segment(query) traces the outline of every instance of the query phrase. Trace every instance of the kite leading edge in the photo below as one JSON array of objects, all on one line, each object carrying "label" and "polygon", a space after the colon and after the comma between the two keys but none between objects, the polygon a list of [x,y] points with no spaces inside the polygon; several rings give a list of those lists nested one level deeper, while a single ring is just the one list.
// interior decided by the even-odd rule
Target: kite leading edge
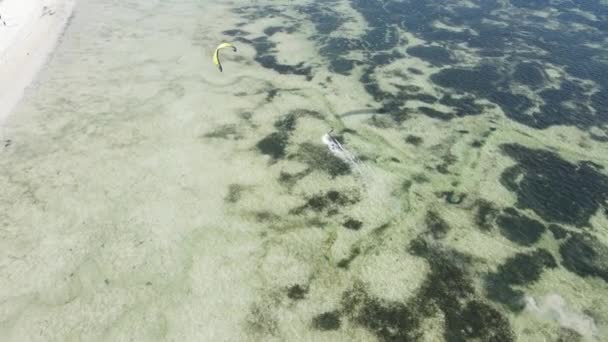
[{"label": "kite leading edge", "polygon": [[235,46],[233,44],[224,42],[219,45],[215,50],[214,54],[213,55],[213,60],[214,64],[218,66],[218,67],[221,73],[223,70],[220,60],[219,53],[220,50],[226,48],[232,48],[232,49],[235,53],[237,50]]}]

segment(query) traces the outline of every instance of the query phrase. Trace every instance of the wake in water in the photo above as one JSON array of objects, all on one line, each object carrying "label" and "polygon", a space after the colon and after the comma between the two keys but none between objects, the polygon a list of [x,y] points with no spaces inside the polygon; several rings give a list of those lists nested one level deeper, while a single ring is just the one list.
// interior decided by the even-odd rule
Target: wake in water
[{"label": "wake in water", "polygon": [[360,171],[361,162],[355,155],[342,146],[338,140],[330,134],[334,131],[332,129],[322,137],[323,143],[328,146],[328,148],[332,154],[345,162],[353,169]]},{"label": "wake in water", "polygon": [[365,212],[368,217],[379,223],[383,224],[387,217],[397,217],[403,210],[403,203],[400,201],[395,201],[392,195],[394,184],[381,173],[369,166],[363,163],[355,154],[346,148],[332,135],[333,129],[322,136],[322,141],[333,155],[347,163],[352,170],[356,171],[356,177],[361,181],[362,189],[366,194],[368,206],[366,208]]}]

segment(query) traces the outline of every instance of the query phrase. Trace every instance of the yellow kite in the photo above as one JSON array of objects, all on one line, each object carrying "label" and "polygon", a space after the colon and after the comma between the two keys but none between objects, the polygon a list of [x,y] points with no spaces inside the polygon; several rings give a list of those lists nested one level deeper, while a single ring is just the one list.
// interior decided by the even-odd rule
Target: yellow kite
[{"label": "yellow kite", "polygon": [[230,43],[221,43],[215,50],[215,51],[213,55],[213,61],[215,65],[217,65],[221,73],[223,70],[219,56],[219,50],[226,48],[232,48],[235,53],[237,50],[235,46]]}]

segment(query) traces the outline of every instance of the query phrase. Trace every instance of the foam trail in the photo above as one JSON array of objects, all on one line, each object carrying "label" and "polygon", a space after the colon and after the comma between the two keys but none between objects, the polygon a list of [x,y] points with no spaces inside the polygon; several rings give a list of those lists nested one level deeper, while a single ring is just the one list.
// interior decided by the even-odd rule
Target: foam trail
[{"label": "foam trail", "polygon": [[396,203],[391,200],[392,187],[389,181],[382,175],[377,173],[377,171],[361,162],[357,156],[348,150],[338,141],[331,136],[331,131],[323,135],[322,140],[332,154],[347,163],[356,172],[355,176],[361,180],[363,189],[367,196],[369,205],[366,210],[367,215],[374,217],[379,222],[385,220],[388,216],[392,216],[389,212],[397,215],[402,211],[401,202]]},{"label": "foam trail", "polygon": [[589,342],[598,340],[598,329],[593,319],[581,313],[576,312],[569,308],[564,298],[557,294],[549,294],[536,300],[530,296],[526,296],[526,310],[540,318],[554,321],[562,327],[568,328],[577,332],[583,336],[584,340]]}]

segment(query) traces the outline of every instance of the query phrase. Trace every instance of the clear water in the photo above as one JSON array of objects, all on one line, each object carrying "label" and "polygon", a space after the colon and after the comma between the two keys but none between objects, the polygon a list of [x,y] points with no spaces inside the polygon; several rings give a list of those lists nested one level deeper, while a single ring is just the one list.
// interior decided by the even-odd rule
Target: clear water
[{"label": "clear water", "polygon": [[[0,335],[4,341],[57,340],[304,341],[602,341],[608,336],[608,64],[608,4],[604,1],[231,1],[80,0],[69,26],[49,64],[3,129],[0,165]],[[330,129],[356,163],[331,153],[322,138]],[[210,61],[214,48],[222,41],[234,42],[239,51],[222,50],[223,73]]]}]

